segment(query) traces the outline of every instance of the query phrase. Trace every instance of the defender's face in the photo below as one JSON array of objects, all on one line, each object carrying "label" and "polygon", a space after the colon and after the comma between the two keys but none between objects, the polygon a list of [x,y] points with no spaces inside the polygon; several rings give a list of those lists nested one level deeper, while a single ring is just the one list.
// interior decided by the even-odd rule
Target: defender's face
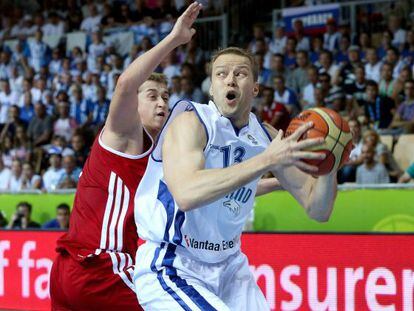
[{"label": "defender's face", "polygon": [[153,81],[145,81],[141,86],[138,93],[138,110],[143,126],[150,132],[155,132],[159,133],[163,126],[168,116],[168,105],[169,95],[168,90],[166,85]]},{"label": "defender's face", "polygon": [[233,54],[225,54],[218,57],[213,64],[212,72],[210,93],[218,109],[223,116],[233,119],[237,121],[249,113],[251,108],[251,103],[253,99],[259,92],[258,84],[254,80],[252,65],[247,57]]}]

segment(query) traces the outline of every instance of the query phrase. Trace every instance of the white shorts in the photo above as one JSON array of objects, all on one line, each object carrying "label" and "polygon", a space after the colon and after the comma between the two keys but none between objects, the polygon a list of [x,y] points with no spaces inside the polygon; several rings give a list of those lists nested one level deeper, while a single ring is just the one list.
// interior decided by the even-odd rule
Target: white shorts
[{"label": "white shorts", "polygon": [[184,248],[165,243],[158,244],[147,242],[138,248],[136,259],[136,267],[134,273],[134,282],[139,303],[145,310],[158,311],[164,311],[185,310],[190,311],[197,310],[208,311],[213,310],[226,311],[230,310],[239,311],[269,311],[270,309],[249,268],[247,257],[240,251],[221,262],[212,264],[199,261],[189,257]]}]

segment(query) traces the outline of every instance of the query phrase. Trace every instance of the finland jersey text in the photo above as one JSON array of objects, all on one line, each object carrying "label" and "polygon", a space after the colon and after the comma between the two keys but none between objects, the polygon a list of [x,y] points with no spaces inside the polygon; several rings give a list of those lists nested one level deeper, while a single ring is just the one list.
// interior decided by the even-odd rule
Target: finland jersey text
[{"label": "finland jersey text", "polygon": [[[211,267],[216,266],[216,277],[228,276],[228,281],[235,276],[234,267],[247,278],[250,290],[245,296],[259,294],[260,303],[264,301],[263,297],[249,272],[246,258],[240,251],[240,237],[243,226],[253,206],[258,179],[251,182],[214,202],[187,212],[180,211],[163,178],[163,166],[161,150],[166,129],[175,117],[185,111],[194,111],[205,128],[207,143],[204,149],[205,169],[224,168],[253,157],[264,151],[270,142],[269,136],[253,114],[250,114],[248,125],[238,130],[234,127],[229,119],[221,115],[212,100],[206,105],[182,101],[177,103],[160,135],[158,143],[149,160],[146,172],[140,184],[135,197],[135,218],[139,236],[148,242],[137,253],[137,266],[134,275],[135,282],[140,289],[136,289],[141,306],[149,310],[162,309],[162,304],[154,304],[154,299],[162,300],[154,288],[153,292],[158,298],[145,296],[145,289],[142,289],[146,279],[154,277],[158,287],[164,289],[180,308],[192,310],[226,310],[235,304],[230,302],[234,297],[226,301],[221,292],[223,288],[215,290],[206,283],[196,284],[191,278],[198,274],[196,278],[203,280],[209,279],[214,283],[212,275],[203,276],[202,266],[208,265],[207,273],[211,274]],[[170,280],[163,280],[163,273],[181,280],[169,285]],[[195,303],[189,297],[201,296]],[[184,283],[191,289],[181,288]],[[165,310],[176,310],[170,306]],[[181,295],[179,289],[187,295]],[[230,265],[232,272],[228,275]],[[253,297],[245,297],[253,301]],[[152,277],[147,275],[153,273]],[[206,304],[212,308],[207,308]]]}]

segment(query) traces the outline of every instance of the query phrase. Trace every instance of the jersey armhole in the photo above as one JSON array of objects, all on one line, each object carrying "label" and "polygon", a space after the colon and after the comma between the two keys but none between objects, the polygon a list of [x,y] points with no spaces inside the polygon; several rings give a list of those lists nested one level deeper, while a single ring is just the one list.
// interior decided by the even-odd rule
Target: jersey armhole
[{"label": "jersey armhole", "polygon": [[[156,162],[162,162],[162,158],[158,155],[158,157],[154,154],[158,151],[160,155],[161,153],[158,148],[160,148],[160,142],[162,145],[163,141],[164,131],[169,124],[173,121],[177,115],[187,111],[190,111],[195,113],[199,121],[202,125],[205,131],[206,135],[206,143],[203,149],[203,153],[209,144],[210,137],[209,132],[205,123],[198,110],[194,106],[193,102],[185,100],[179,100],[174,106],[169,115],[158,137],[153,151],[151,154],[151,158]],[[181,102],[187,105],[183,110],[177,113],[175,111],[179,109]],[[184,105],[181,106],[184,107]]]},{"label": "jersey armhole", "polygon": [[[151,144],[149,148],[144,152],[142,154],[134,155],[127,154],[114,149],[108,146],[103,142],[102,137],[103,132],[106,128],[104,126],[99,134],[98,141],[98,142],[101,147],[111,153],[121,157],[134,160],[139,159],[141,159],[147,156],[151,153],[154,146],[154,143],[151,136],[148,134],[144,127],[143,126],[143,140],[145,140],[144,135],[146,135],[149,140],[150,140]],[[143,145],[145,149],[145,144],[144,141]]]}]

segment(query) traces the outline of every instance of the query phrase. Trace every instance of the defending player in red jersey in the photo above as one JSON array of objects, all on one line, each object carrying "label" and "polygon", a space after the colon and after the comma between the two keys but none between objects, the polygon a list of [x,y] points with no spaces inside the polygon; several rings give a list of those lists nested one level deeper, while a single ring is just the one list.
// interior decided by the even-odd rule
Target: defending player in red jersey
[{"label": "defending player in red jersey", "polygon": [[134,260],[138,245],[138,239],[134,218],[134,196],[146,168],[148,156],[152,149],[153,142],[165,122],[168,112],[168,98],[167,81],[163,75],[151,74],[162,58],[166,57],[168,49],[159,44],[133,62],[119,78],[110,106],[109,113],[104,127],[95,140],[89,157],[82,171],[79,181],[70,222],[70,229],[57,243],[58,255],[53,265],[51,275],[50,290],[53,310],[141,310],[137,300],[132,279]]}]

